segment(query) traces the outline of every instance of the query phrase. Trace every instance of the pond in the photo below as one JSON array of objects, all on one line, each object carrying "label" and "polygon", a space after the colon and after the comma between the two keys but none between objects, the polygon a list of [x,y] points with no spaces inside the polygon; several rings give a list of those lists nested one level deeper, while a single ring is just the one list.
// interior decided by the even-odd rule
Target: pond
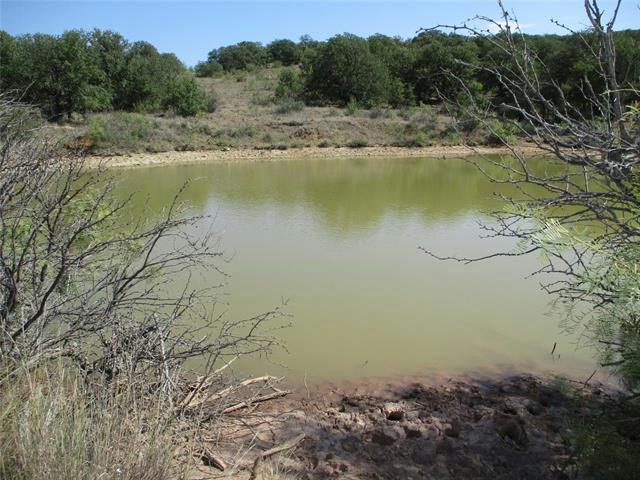
[{"label": "pond", "polygon": [[211,215],[212,225],[229,260],[220,267],[231,276],[222,291],[228,317],[243,319],[284,303],[292,326],[277,332],[287,349],[277,349],[267,358],[253,358],[234,363],[235,369],[247,374],[284,374],[292,381],[314,382],[435,373],[449,375],[502,371],[553,372],[587,377],[595,368],[591,352],[576,347],[576,338],[565,334],[558,326],[560,313],[549,309],[550,298],[540,291],[538,280],[524,278],[541,265],[538,257],[499,258],[469,265],[436,260],[420,250],[420,246],[441,255],[475,256],[514,249],[506,239],[481,239],[481,222],[488,221],[485,212],[502,206],[494,193],[497,189],[474,167],[461,159],[369,159],[301,160],[199,164],[125,170],[118,191],[123,196],[135,191],[136,212],[151,217],[167,204],[185,181],[195,179],[185,194],[193,214]]}]

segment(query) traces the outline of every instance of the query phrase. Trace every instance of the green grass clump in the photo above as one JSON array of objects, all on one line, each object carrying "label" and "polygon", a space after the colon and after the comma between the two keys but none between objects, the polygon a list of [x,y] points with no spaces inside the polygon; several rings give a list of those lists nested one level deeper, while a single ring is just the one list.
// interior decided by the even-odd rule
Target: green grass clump
[{"label": "green grass clump", "polygon": [[286,114],[290,113],[299,112],[303,110],[305,106],[304,102],[290,98],[286,98],[276,107],[275,112],[278,114]]},{"label": "green grass clump", "polygon": [[363,148],[368,146],[369,145],[367,140],[365,139],[354,139],[349,141],[346,145],[347,147],[352,148]]},{"label": "green grass clump", "polygon": [[391,111],[387,109],[379,108],[374,108],[369,111],[369,117],[372,119],[378,119],[380,118],[384,119],[388,119],[392,117],[393,115]]}]

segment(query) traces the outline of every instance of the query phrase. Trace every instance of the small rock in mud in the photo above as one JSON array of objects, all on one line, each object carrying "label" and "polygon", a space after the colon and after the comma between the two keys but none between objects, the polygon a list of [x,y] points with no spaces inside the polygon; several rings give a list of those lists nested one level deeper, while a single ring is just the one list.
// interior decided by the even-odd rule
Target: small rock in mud
[{"label": "small rock in mud", "polygon": [[377,444],[386,446],[391,445],[396,442],[404,438],[404,430],[397,426],[384,426],[374,431],[372,435],[372,441]]},{"label": "small rock in mud", "polygon": [[405,414],[404,410],[403,410],[402,406],[396,403],[386,403],[383,407],[383,412],[386,418],[391,421],[400,421],[404,418]]},{"label": "small rock in mud", "polygon": [[351,453],[357,452],[362,447],[362,443],[357,439],[353,437],[347,437],[341,441],[341,446],[344,451]]},{"label": "small rock in mud", "polygon": [[447,438],[444,438],[438,442],[435,449],[435,453],[438,455],[447,455],[453,453],[456,449],[452,441]]},{"label": "small rock in mud", "polygon": [[418,424],[408,424],[403,426],[405,433],[406,437],[409,438],[418,438],[422,436],[424,428],[422,425]]},{"label": "small rock in mud", "polygon": [[428,466],[433,464],[435,460],[436,454],[436,449],[434,444],[432,441],[428,441],[425,439],[417,442],[413,450],[411,457],[414,462],[421,465]]},{"label": "small rock in mud", "polygon": [[543,411],[543,407],[539,403],[535,401],[529,400],[526,404],[526,409],[531,415],[536,416],[540,415]]},{"label": "small rock in mud", "polygon": [[529,442],[527,434],[524,428],[515,416],[504,415],[500,415],[495,417],[495,427],[498,434],[503,438],[509,438],[517,445],[521,447],[526,446]]},{"label": "small rock in mud", "polygon": [[456,438],[460,437],[461,429],[461,424],[459,420],[455,419],[453,419],[449,427],[445,429],[444,434],[449,437]]}]

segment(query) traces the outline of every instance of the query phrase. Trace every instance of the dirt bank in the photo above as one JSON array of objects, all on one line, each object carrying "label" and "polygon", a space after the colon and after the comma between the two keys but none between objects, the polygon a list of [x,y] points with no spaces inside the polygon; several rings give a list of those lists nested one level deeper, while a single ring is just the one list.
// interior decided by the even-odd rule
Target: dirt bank
[{"label": "dirt bank", "polygon": [[[435,384],[428,380],[327,386],[315,392],[299,392],[295,396],[261,405],[252,412],[253,425],[245,416],[217,447],[221,456],[231,463],[238,460],[238,443],[249,442],[253,446],[235,466],[232,478],[246,478],[258,453],[282,444],[302,433],[306,436],[294,452],[279,459],[281,475],[263,477],[285,479],[423,479],[427,480],[468,479],[556,479],[583,478],[572,455],[574,434],[571,422],[614,403],[617,393],[600,384],[577,388],[564,381],[521,375],[492,381],[452,379]],[[210,468],[210,478],[225,475]]]},{"label": "dirt bank", "polygon": [[[490,155],[509,154],[509,149],[498,147],[476,147],[473,151],[464,146],[439,146],[419,148],[389,147],[366,147],[362,148],[334,147],[324,148],[316,147],[294,148],[282,150],[235,149],[200,151],[177,151],[154,153],[134,153],[126,155],[110,156],[88,156],[89,165],[95,166],[102,164],[110,168],[192,164],[212,162],[240,162],[309,159],[388,157],[404,158],[409,157],[454,157],[467,156],[473,153]],[[530,154],[540,153],[534,147],[524,146],[519,149]]]}]

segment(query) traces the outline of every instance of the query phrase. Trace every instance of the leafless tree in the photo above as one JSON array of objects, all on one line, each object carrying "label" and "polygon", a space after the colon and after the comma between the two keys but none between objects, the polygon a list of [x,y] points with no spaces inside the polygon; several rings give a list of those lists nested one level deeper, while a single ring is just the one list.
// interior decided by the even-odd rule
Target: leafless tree
[{"label": "leafless tree", "polygon": [[[589,108],[572,104],[521,30],[515,16],[498,1],[502,18],[475,17],[460,25],[436,26],[482,38],[499,53],[500,59],[480,65],[464,64],[496,79],[507,99],[496,102],[492,96],[479,101],[468,84],[450,72],[466,93],[464,101],[446,98],[445,102],[459,118],[471,119],[497,137],[510,153],[499,158],[484,156],[472,146],[468,148],[481,160],[469,160],[494,182],[510,184],[517,188],[518,196],[504,198],[509,207],[493,214],[494,223],[482,225],[488,236],[509,237],[517,240],[520,247],[510,252],[498,252],[479,259],[459,258],[454,260],[469,262],[493,257],[544,253],[545,263],[537,273],[543,275],[543,288],[571,308],[587,304],[589,312],[598,311],[600,322],[588,335],[594,343],[606,346],[605,363],[621,367],[634,357],[640,366],[640,325],[637,312],[619,308],[621,303],[629,304],[631,287],[622,297],[620,281],[639,263],[637,244],[640,237],[640,184],[637,170],[640,159],[640,117],[638,84],[621,84],[616,74],[616,49],[614,29],[622,0],[607,17],[596,0],[585,0],[584,7],[591,29],[572,33],[579,36],[596,69],[597,86],[586,76],[579,86]],[[508,137],[496,126],[496,111],[519,132],[520,142]],[[569,236],[580,234],[583,241],[565,242],[553,235],[563,231]],[[618,268],[616,278],[611,278],[616,262],[624,257],[626,275]],[[607,324],[601,321],[609,317],[611,334],[604,335]],[[576,320],[584,327],[586,323],[584,311]],[[622,331],[628,340],[620,339]]]},{"label": "leafless tree", "polygon": [[[227,357],[270,350],[275,341],[265,327],[282,313],[277,308],[245,320],[231,321],[213,311],[216,289],[225,278],[217,266],[222,252],[215,249],[210,232],[197,237],[190,233],[203,223],[201,217],[187,217],[178,193],[159,219],[150,225],[134,217],[129,210],[130,199],[120,199],[113,193],[117,178],[101,166],[88,166],[81,152],[64,152],[38,126],[34,110],[13,100],[8,93],[0,96],[0,363],[30,368],[47,359],[62,358],[72,361],[88,375],[95,374],[107,382],[122,378],[145,377],[147,388],[173,389],[177,373],[188,360],[199,357],[207,373]],[[191,280],[200,275],[208,285],[205,289],[191,288]]]}]

